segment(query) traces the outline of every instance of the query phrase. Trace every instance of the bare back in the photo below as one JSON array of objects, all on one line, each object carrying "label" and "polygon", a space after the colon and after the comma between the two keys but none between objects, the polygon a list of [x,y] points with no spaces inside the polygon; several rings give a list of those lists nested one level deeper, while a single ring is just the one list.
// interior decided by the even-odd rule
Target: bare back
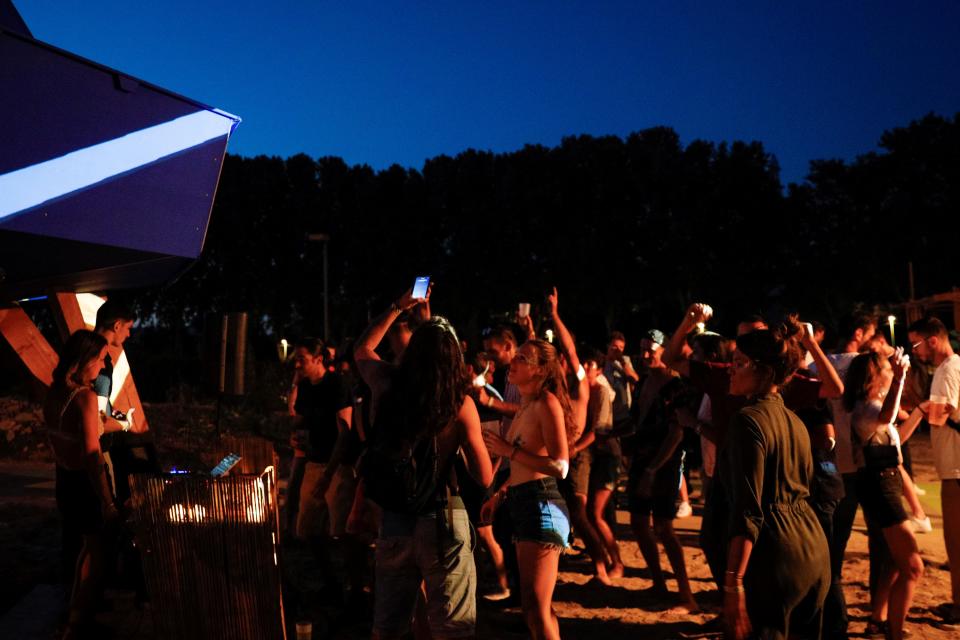
[{"label": "bare back", "polygon": [[58,465],[69,470],[82,470],[84,464],[85,444],[83,427],[84,421],[79,396],[84,393],[93,394],[91,389],[57,389],[50,393],[44,405],[44,415],[49,441]]}]

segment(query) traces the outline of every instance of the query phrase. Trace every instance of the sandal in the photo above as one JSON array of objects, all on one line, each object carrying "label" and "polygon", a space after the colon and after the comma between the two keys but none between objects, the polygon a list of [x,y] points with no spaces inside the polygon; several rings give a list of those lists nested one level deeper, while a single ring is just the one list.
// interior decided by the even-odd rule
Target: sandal
[{"label": "sandal", "polygon": [[867,622],[863,635],[866,638],[883,638],[887,637],[888,625],[887,621],[877,621],[871,618]]}]

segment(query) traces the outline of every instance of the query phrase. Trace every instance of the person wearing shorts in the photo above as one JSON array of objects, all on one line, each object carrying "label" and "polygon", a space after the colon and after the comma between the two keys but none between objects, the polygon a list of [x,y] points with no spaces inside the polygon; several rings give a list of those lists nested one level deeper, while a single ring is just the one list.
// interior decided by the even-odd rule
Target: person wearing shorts
[{"label": "person wearing shorts", "polygon": [[483,433],[486,446],[491,455],[508,458],[510,462],[509,488],[484,505],[483,510],[494,511],[507,501],[514,529],[513,537],[519,566],[521,606],[531,637],[553,640],[560,638],[559,622],[551,604],[559,570],[559,555],[566,545],[569,534],[569,514],[563,507],[563,500],[555,482],[569,472],[569,442],[575,440],[579,430],[573,412],[556,348],[546,341],[531,339],[518,349],[509,369],[509,380],[520,390],[522,401],[504,438],[490,430]]},{"label": "person wearing shorts", "polygon": [[677,417],[677,411],[684,410],[696,414],[696,407],[685,405],[694,397],[699,404],[699,398],[681,379],[677,378],[667,383],[661,390],[638,433],[638,446],[631,465],[628,482],[629,508],[631,515],[631,525],[653,580],[653,589],[663,597],[669,594],[661,568],[657,540],[662,543],[677,580],[679,603],[690,612],[698,611],[699,607],[693,597],[686,569],[682,545],[673,528],[672,522],[676,514],[682,468],[682,451],[679,446],[683,437],[683,429]]},{"label": "person wearing shorts", "polygon": [[858,465],[856,491],[869,529],[881,532],[894,565],[877,578],[871,613],[867,628],[868,633],[883,633],[889,638],[900,640],[904,635],[904,624],[916,587],[923,572],[923,565],[914,533],[902,504],[903,492],[901,471],[902,457],[900,446],[901,438],[907,438],[920,420],[919,412],[898,429],[894,426],[909,360],[899,349],[891,362],[875,351],[858,355],[851,363],[847,374],[843,399],[844,408],[851,414],[850,422],[854,462]]},{"label": "person wearing shorts", "polygon": [[553,476],[510,486],[507,491],[507,503],[514,526],[514,542],[533,542],[548,548],[567,549],[570,532],[569,512],[564,499],[559,490],[557,481]]},{"label": "person wearing shorts", "polygon": [[609,558],[608,577],[618,578],[623,575],[624,567],[612,526],[607,520],[607,508],[618,483],[622,450],[619,438],[613,434],[613,402],[615,392],[601,372],[601,358],[596,354],[586,360],[586,375],[590,391],[587,422],[596,437],[589,450],[592,461],[589,482],[588,516]]}]

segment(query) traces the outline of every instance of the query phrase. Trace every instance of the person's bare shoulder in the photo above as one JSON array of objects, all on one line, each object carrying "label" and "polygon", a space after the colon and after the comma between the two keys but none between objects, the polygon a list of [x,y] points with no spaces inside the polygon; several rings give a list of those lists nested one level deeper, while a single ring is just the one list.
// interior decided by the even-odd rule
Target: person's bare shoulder
[{"label": "person's bare shoulder", "polygon": [[457,422],[463,425],[467,425],[472,418],[479,422],[479,416],[477,407],[475,402],[470,395],[465,395],[457,417]]},{"label": "person's bare shoulder", "polygon": [[92,408],[97,408],[98,404],[97,396],[93,389],[85,388],[78,392],[75,399],[78,408],[85,410]]},{"label": "person's bare shoulder", "polygon": [[562,405],[556,395],[549,391],[544,391],[541,397],[537,399],[535,405],[538,417],[546,417],[563,413]]}]

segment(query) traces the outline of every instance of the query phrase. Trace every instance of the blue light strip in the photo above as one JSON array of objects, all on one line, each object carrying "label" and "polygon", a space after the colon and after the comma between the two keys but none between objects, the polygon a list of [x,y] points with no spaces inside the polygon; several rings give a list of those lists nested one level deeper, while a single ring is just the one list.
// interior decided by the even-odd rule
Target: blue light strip
[{"label": "blue light strip", "polygon": [[231,133],[240,119],[224,112],[203,110],[111,140],[71,152],[63,156],[0,175],[0,220],[16,213],[91,186],[115,176],[135,169]]}]

